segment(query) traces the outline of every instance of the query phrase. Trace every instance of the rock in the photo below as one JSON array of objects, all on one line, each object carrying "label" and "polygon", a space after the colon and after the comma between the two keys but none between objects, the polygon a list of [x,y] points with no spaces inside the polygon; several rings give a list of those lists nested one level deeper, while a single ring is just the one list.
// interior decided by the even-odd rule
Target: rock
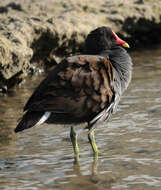
[{"label": "rock", "polygon": [[16,2],[12,0],[3,0],[0,4],[0,92],[6,92],[8,88],[9,88],[20,82],[24,77],[30,73],[33,74],[38,67],[42,67],[46,64],[56,64],[60,57],[71,55],[82,50],[84,40],[86,36],[90,31],[99,26],[106,25],[111,26],[122,37],[130,42],[132,47],[138,44],[145,44],[161,43],[161,0],[130,0],[132,1],[116,0],[101,0],[86,1],[78,0],[53,0],[17,0]]}]

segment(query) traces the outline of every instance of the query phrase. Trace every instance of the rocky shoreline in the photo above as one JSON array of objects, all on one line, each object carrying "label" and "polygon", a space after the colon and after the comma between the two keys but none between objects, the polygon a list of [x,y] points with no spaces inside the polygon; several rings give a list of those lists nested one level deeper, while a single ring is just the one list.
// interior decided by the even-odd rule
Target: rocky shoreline
[{"label": "rocky shoreline", "polygon": [[82,48],[85,37],[90,31],[99,26],[106,25],[111,27],[122,37],[127,40],[132,47],[140,44],[149,45],[156,43],[161,43],[161,0],[132,0],[128,1],[122,0],[101,0],[84,1],[80,0],[75,1],[73,0],[16,0],[4,0],[0,4],[0,93],[6,92],[11,87],[23,80],[28,74],[32,74],[37,70],[45,65],[55,64],[61,57],[80,52]]}]

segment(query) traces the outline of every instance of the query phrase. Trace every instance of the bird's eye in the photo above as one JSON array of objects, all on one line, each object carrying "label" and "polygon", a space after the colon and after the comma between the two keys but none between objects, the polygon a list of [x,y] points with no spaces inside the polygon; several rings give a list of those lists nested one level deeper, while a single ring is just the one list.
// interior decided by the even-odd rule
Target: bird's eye
[{"label": "bird's eye", "polygon": [[113,36],[115,35],[111,35],[111,39],[112,41],[117,39]]}]

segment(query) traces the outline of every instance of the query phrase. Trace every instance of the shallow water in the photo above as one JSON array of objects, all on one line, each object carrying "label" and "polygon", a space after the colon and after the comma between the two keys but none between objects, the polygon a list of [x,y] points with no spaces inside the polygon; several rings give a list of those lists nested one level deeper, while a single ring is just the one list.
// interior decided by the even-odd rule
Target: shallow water
[{"label": "shallow water", "polygon": [[91,147],[88,142],[86,131],[79,136],[80,156],[79,164],[74,164],[72,145],[69,139],[69,128],[62,126],[46,125],[33,128],[16,135],[12,132],[17,123],[17,119],[22,116],[22,109],[26,101],[34,89],[42,79],[44,75],[28,78],[24,84],[18,88],[13,89],[8,96],[0,97],[0,126],[1,130],[0,139],[0,189],[3,190],[54,190],[83,190],[105,190],[109,189],[124,190],[161,190],[161,53],[161,48],[153,50],[148,50],[132,52],[131,54],[134,64],[133,78],[129,88],[125,93],[121,101],[117,112],[108,123],[96,129],[96,139],[99,149],[103,154],[99,157],[98,161],[93,159]]}]

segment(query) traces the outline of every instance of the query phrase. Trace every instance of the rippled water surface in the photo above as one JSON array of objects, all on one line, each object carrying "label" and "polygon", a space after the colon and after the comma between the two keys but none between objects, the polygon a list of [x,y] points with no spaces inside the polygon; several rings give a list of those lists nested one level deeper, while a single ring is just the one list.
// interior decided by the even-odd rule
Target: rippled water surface
[{"label": "rippled water surface", "polygon": [[69,137],[69,128],[63,126],[45,125],[27,130],[17,135],[12,132],[17,123],[18,118],[22,116],[22,108],[35,87],[37,86],[44,76],[37,76],[30,78],[22,85],[18,88],[12,90],[8,96],[0,97],[0,127],[1,131],[0,136],[0,189],[3,190],[58,190],[105,190],[109,189],[124,190],[161,190],[161,48],[153,50],[145,50],[130,53],[134,61],[133,79],[128,89],[125,93],[121,101],[117,112],[108,123],[96,129],[96,139],[99,149],[103,154],[99,157],[98,161],[93,159],[91,148],[87,139],[87,133],[83,132],[79,137],[80,155],[79,165],[74,163],[72,146]]}]

